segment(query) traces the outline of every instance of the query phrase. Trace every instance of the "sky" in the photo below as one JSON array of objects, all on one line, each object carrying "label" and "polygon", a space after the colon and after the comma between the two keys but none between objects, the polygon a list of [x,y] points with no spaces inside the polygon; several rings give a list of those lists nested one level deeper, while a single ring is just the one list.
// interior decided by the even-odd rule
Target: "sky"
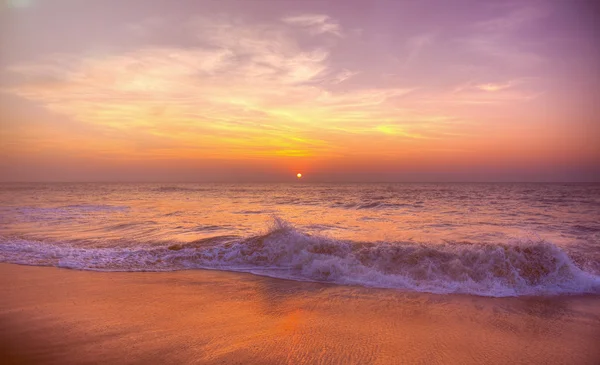
[{"label": "sky", "polygon": [[0,17],[0,181],[229,181],[233,182],[294,181],[299,171],[304,181],[600,181],[600,11],[593,1],[424,1],[199,0],[1,0]]}]

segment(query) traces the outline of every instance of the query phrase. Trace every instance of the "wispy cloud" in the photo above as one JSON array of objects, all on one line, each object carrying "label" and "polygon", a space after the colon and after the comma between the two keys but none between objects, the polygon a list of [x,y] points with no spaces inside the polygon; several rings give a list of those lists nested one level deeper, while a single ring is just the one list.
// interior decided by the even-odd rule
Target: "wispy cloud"
[{"label": "wispy cloud", "polygon": [[[399,159],[420,165],[424,158],[435,164],[460,150],[462,161],[493,154],[500,159],[510,155],[517,161],[534,149],[555,157],[560,146],[580,151],[579,135],[590,139],[594,131],[593,96],[597,94],[593,25],[581,12],[587,8],[536,0],[470,2],[468,8],[444,5],[446,0],[410,3],[397,0],[385,7],[370,7],[355,1],[315,7],[307,2],[237,1],[136,2],[122,9],[109,9],[99,0],[91,0],[78,10],[78,21],[72,22],[73,2],[52,2],[52,18],[48,16],[49,7],[34,1],[25,9],[5,9],[15,21],[2,24],[2,55],[0,59],[0,140],[0,161],[9,156],[43,157],[62,150],[62,166],[70,155],[107,158],[107,166],[127,158],[183,160],[200,166],[208,160],[258,160],[247,166],[288,165],[302,162],[334,164],[334,160],[390,161],[394,167]],[[445,11],[424,17],[434,7]],[[572,132],[571,142],[558,143]],[[224,161],[210,161],[216,165],[226,165]]]},{"label": "wispy cloud", "polygon": [[289,24],[307,29],[311,34],[326,34],[328,33],[340,37],[342,36],[342,28],[338,23],[327,15],[319,14],[304,14],[302,15],[292,16],[283,18],[282,21]]},{"label": "wispy cloud", "polygon": [[517,43],[513,38],[509,38],[496,34],[479,34],[459,41],[474,53],[487,57],[490,61],[495,62],[502,63],[505,67],[509,67],[519,69],[529,69],[542,65],[545,60],[543,56],[530,50],[529,47]]},{"label": "wispy cloud", "polygon": [[514,68],[533,68],[539,66],[545,62],[544,57],[532,49],[532,41],[527,39],[520,33],[525,28],[534,24],[548,14],[547,10],[539,6],[535,7],[528,5],[517,4],[505,13],[496,17],[475,23],[470,26],[470,36],[459,40],[458,42],[477,54],[485,56],[490,60],[502,63],[506,66]]},{"label": "wispy cloud", "polygon": [[[242,145],[246,154],[259,156],[270,151],[278,155],[298,156],[335,154],[337,146],[318,136],[328,130],[338,133],[364,130],[364,125],[373,123],[391,113],[389,102],[411,91],[404,88],[361,89],[333,92],[329,87],[343,82],[358,73],[346,68],[336,68],[329,60],[331,49],[325,44],[302,48],[286,24],[246,24],[241,21],[224,18],[217,20],[195,19],[185,26],[199,40],[196,47],[149,47],[104,57],[55,54],[36,62],[15,65],[9,69],[24,78],[24,82],[7,91],[44,105],[50,110],[80,121],[124,131],[137,131],[134,139],[143,140],[159,138],[177,141],[177,149],[206,156],[212,150],[224,145],[232,153],[238,153]],[[295,25],[321,24],[323,32],[337,32],[338,27],[324,27],[333,22],[329,17],[313,18],[302,17],[287,21]],[[349,120],[363,125],[355,128]],[[138,141],[137,145],[149,146]]]},{"label": "wispy cloud", "polygon": [[[496,105],[530,100],[539,94],[523,89],[515,77],[465,80],[453,93],[445,87],[423,85],[406,81],[410,73],[404,68],[380,70],[377,63],[344,59],[344,55],[365,51],[354,47],[368,47],[345,33],[338,21],[326,15],[302,15],[259,22],[227,15],[194,17],[176,26],[173,33],[185,35],[186,45],[148,45],[109,54],[50,54],[33,61],[14,64],[7,70],[21,81],[3,90],[38,104],[53,112],[89,126],[124,137],[117,142],[107,140],[107,144],[130,155],[167,156],[185,156],[189,158],[249,158],[317,156],[324,158],[358,153],[353,144],[361,136],[386,138],[376,146],[379,154],[397,152],[417,140],[422,141],[421,150],[434,147],[425,143],[447,136],[447,146],[434,145],[436,149],[449,147],[453,138],[467,138],[471,105]],[[426,32],[401,39],[399,47],[386,49],[382,55],[409,65],[418,77],[420,59],[446,45],[442,34]],[[461,45],[484,53],[506,52],[517,58],[510,46],[497,51],[493,45],[508,40],[495,36],[498,26],[488,31],[464,41]],[[160,18],[153,18],[131,27],[131,32],[143,37],[166,31],[168,22]],[[383,81],[369,75],[381,75],[382,71],[394,71],[394,78],[387,76]],[[449,76],[453,69],[450,64],[439,72],[440,77]]]},{"label": "wispy cloud", "polygon": [[474,24],[474,28],[479,31],[490,32],[510,32],[515,31],[522,27],[545,17],[549,12],[544,8],[527,5],[523,7],[517,7],[513,9],[506,14],[482,21],[480,21]]},{"label": "wispy cloud", "polygon": [[375,129],[380,132],[384,134],[395,136],[399,136],[398,135],[410,138],[416,139],[425,138],[421,135],[407,132],[404,128],[396,126],[397,125],[380,125],[375,128]]},{"label": "wispy cloud", "polygon": [[406,44],[407,52],[407,56],[405,61],[405,65],[408,65],[416,61],[419,55],[424,48],[432,44],[435,38],[433,34],[429,33],[411,37],[407,40]]},{"label": "wispy cloud", "polygon": [[503,83],[491,83],[479,84],[474,87],[478,88],[478,89],[490,92],[494,92],[510,88],[511,87],[516,83],[510,81],[509,82]]},{"label": "wispy cloud", "polygon": [[153,16],[155,17],[150,17],[143,20],[139,22],[132,24],[128,24],[126,28],[133,33],[138,36],[146,36],[150,35],[157,29],[163,28],[168,25],[165,19],[158,16]]},{"label": "wispy cloud", "polygon": [[360,72],[354,72],[347,69],[343,69],[343,70],[337,73],[333,78],[333,82],[337,84],[341,83],[345,81],[358,74]]}]

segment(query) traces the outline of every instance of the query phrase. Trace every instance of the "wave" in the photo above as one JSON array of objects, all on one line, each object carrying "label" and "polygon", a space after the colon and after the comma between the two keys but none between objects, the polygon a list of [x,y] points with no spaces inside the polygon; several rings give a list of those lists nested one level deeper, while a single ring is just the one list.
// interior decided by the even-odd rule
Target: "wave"
[{"label": "wave", "polygon": [[156,188],[152,189],[152,191],[162,193],[166,193],[187,192],[198,192],[210,190],[206,188],[191,187],[173,186],[161,186]]},{"label": "wave", "polygon": [[68,206],[48,207],[22,207],[14,208],[10,211],[17,213],[20,218],[33,221],[50,221],[56,219],[69,219],[98,214],[123,213],[129,211],[130,207],[126,206],[100,205],[66,205]]},{"label": "wave", "polygon": [[271,214],[275,212],[272,210],[264,209],[266,210],[244,210],[233,212],[233,214],[245,215],[264,214],[271,213]]},{"label": "wave", "polygon": [[56,207],[26,207],[18,208],[18,211],[25,213],[34,213],[53,214],[57,214],[75,212],[104,212],[121,211],[125,211],[130,208],[126,206],[100,205],[88,205],[80,204],[78,205],[71,205]]},{"label": "wave", "polygon": [[337,201],[332,204],[330,204],[330,208],[354,209],[359,210],[377,210],[404,208],[423,208],[422,202],[410,203],[393,203],[377,201],[366,201],[361,203],[357,202],[343,202]]},{"label": "wave", "polygon": [[343,241],[305,234],[283,220],[276,219],[267,233],[244,239],[234,236],[220,236],[192,242],[158,246],[144,246],[124,248],[85,248],[16,239],[0,239],[0,261],[23,264],[53,266],[87,270],[114,271],[166,271],[203,268],[246,272],[285,279],[334,283],[344,285],[358,285],[436,293],[461,293],[492,297],[600,293],[600,276],[580,268],[565,251],[550,242],[525,240],[508,244],[462,243],[430,244],[407,242],[388,243]]}]

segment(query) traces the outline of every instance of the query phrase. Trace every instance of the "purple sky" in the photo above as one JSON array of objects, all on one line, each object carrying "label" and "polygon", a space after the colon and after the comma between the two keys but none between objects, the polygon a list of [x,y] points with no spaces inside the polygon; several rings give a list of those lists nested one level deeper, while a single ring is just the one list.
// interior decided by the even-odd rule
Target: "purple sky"
[{"label": "purple sky", "polygon": [[600,181],[600,122],[598,116],[600,88],[599,6],[589,1],[274,1],[7,0],[0,13],[0,181],[287,181],[301,171],[307,181]]}]

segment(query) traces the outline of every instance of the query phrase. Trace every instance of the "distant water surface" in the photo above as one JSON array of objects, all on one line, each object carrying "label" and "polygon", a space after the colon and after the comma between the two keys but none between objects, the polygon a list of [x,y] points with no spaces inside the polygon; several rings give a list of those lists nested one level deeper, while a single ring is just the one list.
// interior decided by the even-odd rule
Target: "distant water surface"
[{"label": "distant water surface", "polygon": [[201,268],[251,272],[256,274],[296,280],[318,281],[440,293],[466,293],[488,296],[542,295],[600,293],[600,184],[310,184],[300,182],[291,184],[0,184],[0,262],[53,266],[102,271],[164,271]]}]

